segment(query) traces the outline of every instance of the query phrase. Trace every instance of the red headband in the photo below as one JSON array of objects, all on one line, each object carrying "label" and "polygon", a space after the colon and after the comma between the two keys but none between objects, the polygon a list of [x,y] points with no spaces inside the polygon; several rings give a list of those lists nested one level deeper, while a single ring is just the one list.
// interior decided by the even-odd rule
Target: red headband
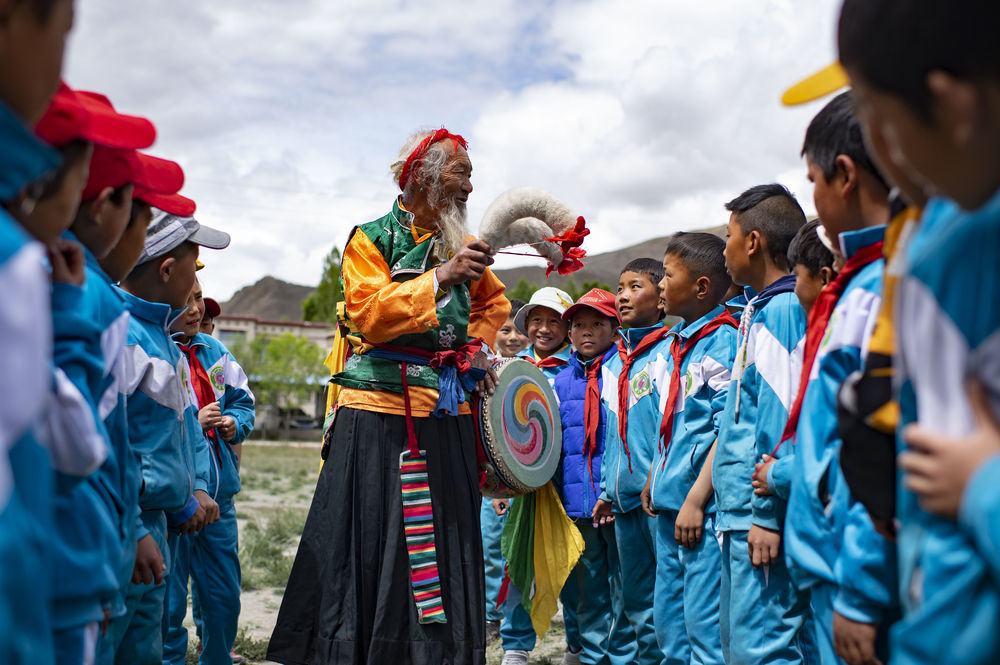
[{"label": "red headband", "polygon": [[460,135],[452,134],[443,127],[421,141],[419,145],[413,150],[407,158],[400,173],[399,180],[400,191],[404,191],[414,163],[424,157],[430,146],[436,143],[450,138],[454,142],[456,149],[460,146],[465,149],[468,148],[466,140]]}]

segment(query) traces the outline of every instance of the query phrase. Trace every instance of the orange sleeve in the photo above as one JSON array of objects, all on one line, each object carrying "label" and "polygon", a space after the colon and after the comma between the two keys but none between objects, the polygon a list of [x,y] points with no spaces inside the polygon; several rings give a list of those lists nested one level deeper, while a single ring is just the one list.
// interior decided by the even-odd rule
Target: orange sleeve
[{"label": "orange sleeve", "polygon": [[505,286],[488,267],[482,277],[477,281],[470,283],[471,308],[469,327],[469,338],[483,338],[491,347],[495,346],[497,333],[500,327],[504,324],[510,313],[510,303],[504,295]]},{"label": "orange sleeve", "polygon": [[405,334],[420,333],[438,326],[435,297],[433,271],[429,271],[411,280],[399,283],[391,281],[388,264],[368,237],[359,231],[354,233],[345,250],[341,267],[344,286],[346,309],[349,318],[366,340],[378,343],[388,342]]}]

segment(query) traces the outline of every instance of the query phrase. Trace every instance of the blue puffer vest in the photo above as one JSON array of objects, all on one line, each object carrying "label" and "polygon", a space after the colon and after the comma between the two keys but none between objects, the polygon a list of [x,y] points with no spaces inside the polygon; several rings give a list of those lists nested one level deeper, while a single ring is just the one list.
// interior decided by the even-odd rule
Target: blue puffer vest
[{"label": "blue puffer vest", "polygon": [[[563,449],[559,467],[553,480],[555,487],[561,498],[568,516],[572,518],[590,518],[595,503],[600,494],[601,465],[604,451],[606,425],[607,421],[606,407],[601,401],[597,445],[590,459],[590,474],[587,468],[584,421],[588,363],[584,365],[575,352],[571,356],[568,364],[554,379],[554,389],[560,402],[559,406],[563,435]],[[608,350],[600,361],[605,362],[616,353],[616,346]],[[604,381],[598,372],[599,390]]]}]

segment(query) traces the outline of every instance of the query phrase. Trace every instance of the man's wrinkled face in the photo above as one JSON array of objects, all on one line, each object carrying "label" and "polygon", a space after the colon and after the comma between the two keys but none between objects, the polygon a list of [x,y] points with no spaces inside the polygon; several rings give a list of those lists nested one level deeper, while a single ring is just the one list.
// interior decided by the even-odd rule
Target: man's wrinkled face
[{"label": "man's wrinkled face", "polygon": [[442,201],[444,205],[456,205],[464,210],[469,196],[474,189],[471,183],[472,165],[467,152],[460,145],[457,148],[442,168],[440,181]]}]

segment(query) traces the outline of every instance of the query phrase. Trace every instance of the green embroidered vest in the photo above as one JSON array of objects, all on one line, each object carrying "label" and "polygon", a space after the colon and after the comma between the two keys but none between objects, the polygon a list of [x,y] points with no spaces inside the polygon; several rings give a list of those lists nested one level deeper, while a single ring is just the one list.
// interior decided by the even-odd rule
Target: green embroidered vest
[{"label": "green embroidered vest", "polygon": [[[391,212],[378,220],[356,227],[351,232],[348,242],[357,233],[363,233],[381,253],[390,269],[390,277],[395,282],[404,282],[417,277],[439,265],[431,253],[434,239],[427,239],[417,245],[411,232],[412,214],[402,209],[397,199]],[[457,349],[468,340],[468,326],[471,310],[471,300],[468,282],[450,288],[450,296],[438,300],[437,316],[438,326],[419,333],[405,334],[387,343],[391,345],[418,348],[428,351]],[[401,367],[399,362],[356,353],[348,357],[343,370],[332,377],[331,382],[350,388],[365,390],[385,390],[402,393]],[[439,370],[423,365],[407,364],[407,384],[437,389]]]}]

